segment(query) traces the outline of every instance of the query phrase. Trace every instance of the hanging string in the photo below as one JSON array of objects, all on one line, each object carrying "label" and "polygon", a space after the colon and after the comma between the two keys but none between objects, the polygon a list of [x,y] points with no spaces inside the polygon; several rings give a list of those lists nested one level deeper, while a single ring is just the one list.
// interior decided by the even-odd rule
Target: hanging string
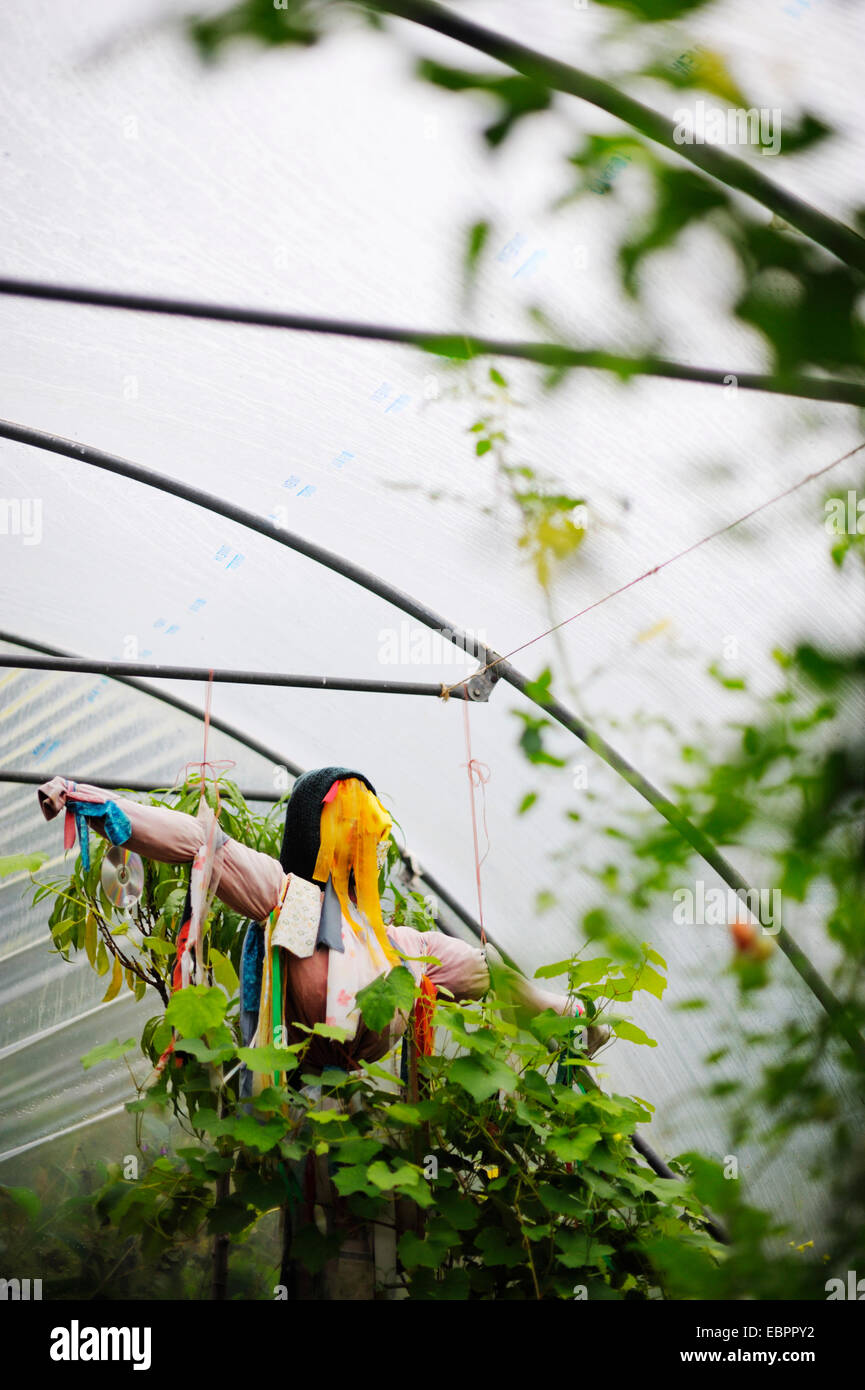
[{"label": "hanging string", "polygon": [[703,537],[590,604],[576,613],[549,628],[510,651],[481,667],[464,680],[442,688],[442,698],[447,699],[451,692],[463,686],[467,689],[468,681],[481,675],[488,670],[604,604],[613,598],[647,579],[711,541],[723,535],[802,488],[808,483],[824,475],[865,448],[864,441],[846,453],[820,469],[810,473],[786,489],[756,506],[744,514]]},{"label": "hanging string", "polygon": [[213,684],[214,670],[210,669],[206,692],[204,722],[203,753],[203,765],[207,765],[207,752],[210,724]]},{"label": "hanging string", "polygon": [[[214,789],[217,809],[210,817],[205,842],[193,861],[187,900],[190,906],[190,914],[182,923],[176,942],[175,966],[172,975],[172,991],[176,992],[190,984],[197,983],[202,966],[200,940],[190,941],[194,917],[192,905],[196,887],[196,872],[203,878],[201,911],[203,916],[209,901],[208,892],[221,802],[217,777],[214,769]],[[187,763],[183,772],[183,782],[187,780],[191,769],[199,767],[201,778],[199,816],[203,812],[206,802],[206,782],[207,768],[212,766],[207,758],[214,672],[210,669],[205,699],[203,747],[201,763]],[[161,1076],[176,1047],[177,1030],[172,1028],[172,1037],[153,1069],[148,1085]],[[199,936],[202,923],[197,923]],[[175,1065],[180,1065],[180,1059],[175,1058]]]},{"label": "hanging string", "polygon": [[[489,852],[490,846],[486,817],[485,783],[489,780],[490,772],[488,765],[480,762],[472,757],[469,717],[469,702],[467,698],[463,703],[464,725],[467,760],[466,764],[469,783],[471,812],[478,906],[481,946],[486,947],[486,939],[483,913],[481,867]],[[482,794],[482,816],[487,847],[481,858],[479,852],[475,789],[480,786]]]},{"label": "hanging string", "polygon": [[218,782],[219,774],[236,766],[235,759],[224,759],[213,761],[207,760],[214,678],[214,669],[210,669],[205,698],[203,748],[202,760],[198,762],[187,762],[176,780],[185,783],[194,770],[199,770],[201,778],[200,804],[205,797],[207,771],[213,776],[217,816],[221,806],[221,800]]}]

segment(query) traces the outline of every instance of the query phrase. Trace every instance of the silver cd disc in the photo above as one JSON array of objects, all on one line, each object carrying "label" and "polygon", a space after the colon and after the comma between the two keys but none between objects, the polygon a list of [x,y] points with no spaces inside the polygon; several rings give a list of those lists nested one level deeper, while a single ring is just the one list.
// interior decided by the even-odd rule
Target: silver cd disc
[{"label": "silver cd disc", "polygon": [[101,867],[101,883],[106,895],[113,905],[123,910],[128,910],[137,903],[143,893],[144,879],[143,863],[140,856],[120,846],[112,846],[104,855]]}]

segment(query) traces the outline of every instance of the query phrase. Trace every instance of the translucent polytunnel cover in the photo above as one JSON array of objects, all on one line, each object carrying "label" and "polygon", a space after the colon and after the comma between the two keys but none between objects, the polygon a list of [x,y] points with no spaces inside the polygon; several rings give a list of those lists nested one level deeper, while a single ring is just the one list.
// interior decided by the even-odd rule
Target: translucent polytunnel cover
[{"label": "translucent polytunnel cover", "polygon": [[[266,521],[371,575],[487,645],[533,681],[548,670],[553,695],[675,802],[691,776],[683,747],[730,759],[785,677],[774,654],[806,643],[837,655],[861,643],[862,571],[834,556],[823,500],[861,485],[861,460],[852,459],[630,587],[628,582],[764,504],[862,442],[854,405],[745,389],[735,374],[774,371],[771,339],[734,307],[746,290],[732,240],[701,218],[638,261],[639,295],[623,289],[618,248],[651,207],[653,171],[635,149],[602,144],[627,129],[612,115],[561,93],[492,146],[482,135],[499,110],[494,93],[455,92],[415,75],[418,58],[495,75],[497,63],[455,39],[397,18],[375,28],[352,6],[318,44],[268,46],[243,38],[203,62],[177,0],[39,0],[1,15],[4,117],[0,147],[2,277],[512,341],[561,341],[638,357],[646,351],[730,376],[725,385],[576,369],[551,384],[547,368],[499,352],[460,361],[397,341],[202,320],[10,294],[1,295],[3,417],[127,460]],[[798,1017],[805,1032],[823,1027],[824,1009],[777,944],[757,999],[741,993],[729,922],[684,924],[673,913],[673,890],[727,887],[695,853],[640,894],[629,894],[633,842],[666,824],[614,768],[517,690],[502,679],[468,709],[458,697],[215,682],[208,758],[229,761],[240,788],[278,796],[282,771],[342,763],[366,771],[400,830],[445,928],[469,940],[481,909],[488,936],[528,974],[587,948],[586,916],[665,958],[664,996],[639,991],[624,1010],[657,1046],[614,1040],[597,1057],[601,1085],[656,1107],[643,1135],[665,1159],[691,1149],[722,1162],[731,1149],[724,1085],[757,1086],[762,1062],[747,1038]],[[3,594],[0,693],[2,854],[46,854],[36,882],[73,868],[59,821],[42,820],[34,783],[58,774],[107,786],[171,787],[202,755],[205,682],[142,677],[137,689],[100,674],[16,667],[14,658],[54,652],[105,661],[451,685],[479,666],[432,627],[324,564],[213,510],[68,454],[0,438]],[[682,54],[720,54],[740,90],[798,127],[806,110],[834,132],[787,158],[734,152],[828,215],[852,223],[864,148],[849,98],[865,20],[854,6],[825,4],[826,23],[791,6],[668,6],[675,24],[640,23],[640,7],[490,0],[452,10],[623,85],[668,115],[706,90],[633,75],[653,62],[669,72]],[[78,1058],[96,1045],[137,1032],[153,1006],[124,992],[112,1001],[80,952],[69,965],[52,952],[47,911],[23,868],[0,885],[1,1181],[16,1184],[65,1137],[128,1132],[129,1077],[122,1061],[83,1071]],[[798,1241],[812,1238],[826,1210],[826,1189],[801,1178],[821,1129],[803,1123],[779,1151],[752,1135],[737,1151],[753,1197],[781,1215]],[[828,886],[817,877],[802,896],[784,895],[784,924],[828,980],[843,952],[825,926]],[[750,885],[778,886],[770,816],[742,828],[719,817],[713,839]],[[831,1048],[819,1073],[841,1114],[858,1115],[854,1082]],[[545,531],[525,493],[572,499],[560,532]],[[601,183],[571,198],[584,167],[568,159],[595,135]],[[863,688],[845,686],[841,725],[855,737]],[[472,830],[469,758],[475,759],[481,907]],[[829,372],[826,358],[792,359],[791,371]],[[474,261],[465,251],[478,224],[487,226]],[[794,293],[776,268],[778,303]],[[193,707],[190,714],[156,697],[166,692]]]}]

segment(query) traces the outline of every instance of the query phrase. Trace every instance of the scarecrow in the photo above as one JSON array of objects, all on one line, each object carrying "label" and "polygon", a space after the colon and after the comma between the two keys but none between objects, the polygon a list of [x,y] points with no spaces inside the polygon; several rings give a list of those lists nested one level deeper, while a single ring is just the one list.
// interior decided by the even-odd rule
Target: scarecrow
[{"label": "scarecrow", "polygon": [[[96,787],[56,777],[39,787],[39,801],[46,820],[66,811],[66,847],[72,847],[77,827],[85,856],[88,826],[131,851],[165,863],[193,862],[192,878],[173,980],[174,989],[202,980],[201,931],[213,895],[249,920],[243,945],[241,971],[241,1028],[245,1045],[292,1044],[310,1036],[296,1025],[335,1024],[346,1031],[344,1043],[313,1034],[303,1069],[356,1068],[360,1061],[376,1061],[392,1049],[407,1027],[408,1017],[399,1011],[388,1028],[378,1033],[364,1024],[356,998],[358,991],[395,965],[404,963],[423,992],[418,1020],[440,990],[458,1001],[481,999],[491,986],[485,950],[437,931],[421,932],[408,926],[384,926],[378,888],[379,869],[384,860],[392,822],[366,775],[343,767],[325,767],[298,777],[288,804],[279,859],[241,844],[224,833],[203,797],[198,816],[132,802]],[[518,1002],[538,1012],[551,1008],[561,1014],[583,1013],[580,1002],[541,990],[513,971],[507,976]]]},{"label": "scarecrow", "polygon": [[[197,816],[118,798],[102,789],[56,777],[38,789],[40,805],[46,820],[66,812],[65,845],[70,849],[78,831],[84,865],[89,862],[89,825],[116,845],[163,863],[193,862],[172,983],[175,990],[203,981],[202,931],[213,895],[247,918],[240,972],[241,1031],[245,1045],[308,1043],[302,1071],[320,1073],[326,1068],[351,1069],[386,1056],[406,1031],[408,1014],[398,1011],[388,1027],[379,1033],[364,1024],[356,993],[399,963],[406,965],[421,990],[414,1015],[413,1054],[433,1052],[432,1005],[439,990],[458,1001],[482,999],[491,985],[485,950],[441,933],[384,924],[377,885],[393,823],[366,775],[339,766],[305,772],[295,783],[287,808],[279,859],[243,845],[226,835],[202,794]],[[372,1299],[395,1265],[395,1249],[381,1252],[386,1228],[353,1217],[332,1184],[327,1156],[310,1155],[292,1168],[295,1192],[284,1207],[281,1285],[293,1298]],[[290,1256],[293,1230],[321,1221],[340,1234],[340,1251],[316,1276],[308,1275]],[[516,1001],[536,1013],[551,1008],[561,1014],[582,1014],[580,1002],[543,991],[509,969],[496,976]],[[270,1077],[242,1069],[239,1094],[248,1097]],[[344,1042],[305,1032],[319,1022],[341,1026]],[[590,1054],[604,1039],[590,1027],[587,1039]],[[172,1052],[170,1044],[156,1068],[159,1073]],[[394,1202],[394,1228],[399,1230],[400,1214]],[[338,1103],[321,1097],[324,1106]]]}]

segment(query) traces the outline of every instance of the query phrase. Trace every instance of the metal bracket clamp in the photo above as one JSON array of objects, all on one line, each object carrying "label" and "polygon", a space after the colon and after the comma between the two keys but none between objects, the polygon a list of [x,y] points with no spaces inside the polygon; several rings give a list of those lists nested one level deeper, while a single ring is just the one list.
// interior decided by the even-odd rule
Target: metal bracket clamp
[{"label": "metal bracket clamp", "polygon": [[482,669],[468,679],[466,683],[466,694],[468,699],[475,702],[487,702],[494,687],[500,678],[495,666]]},{"label": "metal bracket clamp", "polygon": [[421,875],[421,867],[417,858],[413,853],[407,850],[402,856],[400,879],[411,889],[415,889],[420,881]]}]

